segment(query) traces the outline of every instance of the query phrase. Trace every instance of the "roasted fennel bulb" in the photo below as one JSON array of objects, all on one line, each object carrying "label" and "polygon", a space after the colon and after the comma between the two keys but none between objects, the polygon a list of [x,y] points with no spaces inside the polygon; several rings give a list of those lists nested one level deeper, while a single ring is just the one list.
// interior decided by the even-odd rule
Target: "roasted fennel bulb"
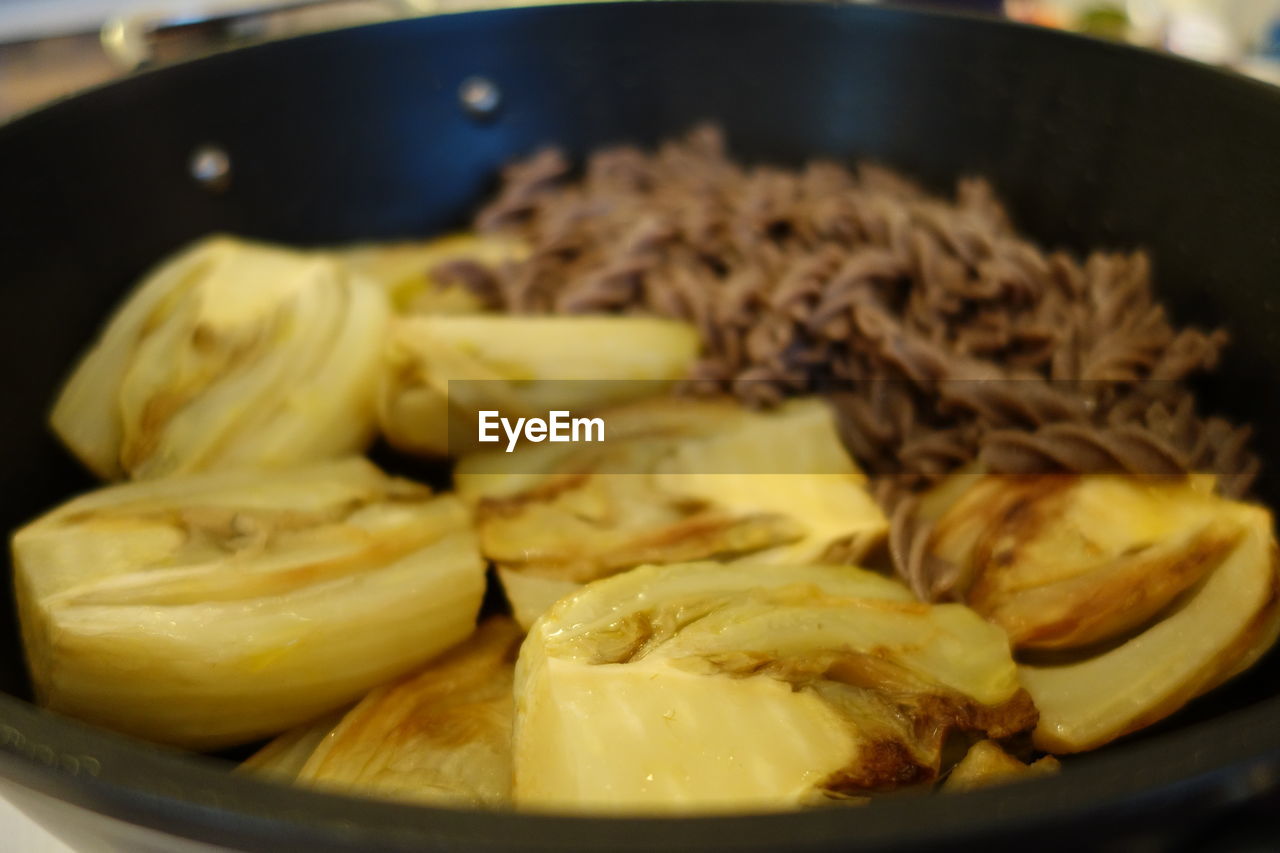
[{"label": "roasted fennel bulb", "polygon": [[1210,572],[1237,544],[1243,532],[1231,503],[1214,495],[1204,480],[1170,480],[1101,475],[1083,477],[1048,475],[1027,477],[990,476],[977,480],[936,523],[930,544],[930,554],[958,565],[969,582],[963,592],[965,602],[1007,630],[1015,647],[1035,649],[1077,648],[1112,639],[1141,625]]},{"label": "roasted fennel bulb", "polygon": [[283,783],[295,782],[299,774],[317,748],[330,734],[345,715],[341,710],[327,714],[306,724],[295,727],[274,738],[240,765],[236,770],[268,778]]},{"label": "roasted fennel bulb", "polygon": [[562,410],[576,414],[658,393],[670,382],[684,377],[697,355],[699,344],[694,327],[676,321],[643,317],[584,316],[570,317],[478,315],[474,316],[418,316],[401,318],[393,325],[389,345],[389,364],[378,398],[379,424],[388,441],[403,451],[431,456],[457,455],[477,448],[478,411],[499,411],[504,417],[546,417],[549,411]]},{"label": "roasted fennel bulb", "polygon": [[456,314],[477,313],[486,307],[481,295],[459,283],[442,281],[435,273],[440,267],[459,264],[493,266],[517,262],[528,255],[527,245],[509,236],[463,232],[423,241],[367,244],[348,247],[335,252],[334,256],[351,270],[382,285],[390,297],[393,306],[398,312],[414,314]]},{"label": "roasted fennel bulb", "polygon": [[538,620],[522,647],[516,669],[515,794],[517,806],[534,809],[633,812],[777,810],[929,782],[939,774],[943,740],[956,729],[1002,738],[1034,726],[1035,711],[1019,683],[1005,634],[961,605],[922,605],[897,582],[852,567],[698,564],[640,568],[593,584],[560,601]]},{"label": "roasted fennel bulb", "polygon": [[949,773],[942,787],[947,792],[960,792],[1024,781],[1057,773],[1062,768],[1057,759],[1050,755],[1046,755],[1028,764],[1005,752],[998,743],[990,740],[983,740],[972,745],[964,757]]},{"label": "roasted fennel bulb", "polygon": [[600,413],[608,429],[605,445],[535,445],[526,450],[480,454],[461,459],[454,476],[461,498],[474,505],[482,550],[495,563],[518,620],[527,627],[550,604],[583,583],[646,563],[673,563],[712,558],[780,563],[855,560],[884,535],[888,523],[866,488],[866,480],[840,442],[829,407],[817,399],[793,400],[773,411],[755,412],[731,401],[659,398]]},{"label": "roasted fennel bulb", "polygon": [[160,265],[132,292],[73,371],[57,401],[51,419],[56,433],[85,464],[104,479],[147,478],[235,467],[280,468],[360,452],[375,432],[375,395],[389,313],[387,297],[379,286],[350,272],[331,258],[223,237],[203,240]]},{"label": "roasted fennel bulb", "polygon": [[1265,509],[1215,496],[1211,478],[1195,477],[1179,480],[1102,475],[1030,477],[980,477],[939,516],[930,541],[931,554],[954,563],[968,579],[964,601],[1008,632],[1014,645],[1029,653],[1020,676],[1042,712],[1035,743],[1049,752],[1073,752],[1093,748],[1160,719],[1255,660],[1275,639],[1277,613],[1277,570],[1271,516]]},{"label": "roasted fennel bulb", "polygon": [[16,594],[27,656],[38,699],[46,706],[100,725],[153,740],[196,749],[211,749],[271,735],[352,702],[373,687],[421,665],[472,633],[484,589],[484,567],[463,505],[453,496],[434,497],[422,486],[385,475],[364,459],[348,459],[275,472],[222,472],[112,486],[75,499],[17,531],[12,540]]},{"label": "roasted fennel bulb", "polygon": [[327,719],[282,735],[242,765],[244,769],[303,785],[314,786],[349,794],[464,807],[492,807],[510,803],[512,770],[513,668],[523,632],[507,617],[491,617],[470,638],[423,669],[374,690],[338,721]]},{"label": "roasted fennel bulb", "polygon": [[1280,610],[1277,606],[1277,566],[1271,514],[1259,507],[1239,507],[1237,519],[1244,530],[1237,544],[1199,585],[1172,606],[1169,613],[1117,647],[1070,663],[1022,666],[1021,679],[1041,710],[1041,721],[1035,733],[1035,743],[1044,750],[1062,753],[1091,749],[1164,718],[1194,698],[1247,668],[1273,645],[1280,626]]}]

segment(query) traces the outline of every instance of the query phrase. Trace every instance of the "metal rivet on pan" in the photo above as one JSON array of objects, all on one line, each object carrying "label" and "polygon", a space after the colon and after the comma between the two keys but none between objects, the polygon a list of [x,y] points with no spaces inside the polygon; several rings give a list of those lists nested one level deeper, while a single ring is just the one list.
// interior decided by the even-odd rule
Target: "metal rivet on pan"
[{"label": "metal rivet on pan", "polygon": [[496,112],[501,102],[501,92],[493,82],[486,78],[478,76],[466,78],[461,84],[458,91],[459,99],[465,111],[474,118],[481,119],[491,118]]},{"label": "metal rivet on pan", "polygon": [[231,168],[229,156],[222,148],[214,145],[204,145],[194,151],[189,162],[190,173],[196,181],[207,189],[214,191],[224,190],[229,185]]}]

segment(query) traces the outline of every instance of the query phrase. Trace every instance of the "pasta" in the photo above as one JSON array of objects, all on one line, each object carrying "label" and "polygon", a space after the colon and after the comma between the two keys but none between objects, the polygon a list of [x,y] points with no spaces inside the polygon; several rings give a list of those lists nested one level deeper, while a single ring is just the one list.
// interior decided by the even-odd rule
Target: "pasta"
[{"label": "pasta", "polygon": [[1082,260],[1062,251],[1045,252],[1017,233],[989,183],[980,179],[961,179],[951,200],[933,196],[886,168],[814,161],[796,170],[739,166],[728,158],[720,132],[703,126],[649,154],[625,145],[596,152],[576,178],[565,155],[550,149],[507,167],[497,196],[476,217],[478,230],[515,235],[532,247],[528,257],[496,266],[465,260],[435,271],[442,280],[471,287],[490,307],[517,313],[643,313],[678,318],[698,327],[704,351],[687,384],[691,392],[732,392],[753,405],[771,405],[796,392],[828,391],[836,402],[849,451],[881,482],[878,492],[895,523],[894,565],[921,595],[941,596],[956,580],[912,561],[924,552],[911,541],[927,525],[911,522],[908,497],[976,459],[991,473],[1104,472],[1171,474],[1192,471],[1217,473],[1228,496],[1246,493],[1259,465],[1248,447],[1249,429],[1199,413],[1185,380],[1215,366],[1228,337],[1223,331],[1175,327],[1153,295],[1151,264],[1147,254],[1095,251]]}]

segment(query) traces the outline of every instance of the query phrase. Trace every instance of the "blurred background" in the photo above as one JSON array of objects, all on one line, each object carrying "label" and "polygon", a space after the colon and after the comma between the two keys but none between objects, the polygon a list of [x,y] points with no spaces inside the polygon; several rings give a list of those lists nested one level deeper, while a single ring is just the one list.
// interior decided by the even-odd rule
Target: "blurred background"
[{"label": "blurred background", "polygon": [[[148,65],[169,62],[236,45],[358,23],[498,5],[518,5],[528,0],[209,0],[0,0],[0,120],[49,100]],[[899,0],[895,5],[932,6],[978,14],[1001,15],[1035,25],[1065,28],[1173,52],[1280,84],[1280,0]]]}]

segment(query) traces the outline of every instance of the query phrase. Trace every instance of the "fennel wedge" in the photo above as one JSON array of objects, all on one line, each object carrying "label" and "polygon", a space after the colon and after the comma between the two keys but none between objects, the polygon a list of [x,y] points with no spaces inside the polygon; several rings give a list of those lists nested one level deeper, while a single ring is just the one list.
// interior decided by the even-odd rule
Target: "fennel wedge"
[{"label": "fennel wedge", "polygon": [[389,364],[377,399],[380,429],[391,444],[404,451],[429,456],[456,456],[483,446],[476,442],[478,411],[495,410],[508,417],[545,416],[550,410],[568,410],[577,414],[658,393],[668,384],[684,377],[698,353],[698,336],[692,325],[650,317],[589,316],[575,317],[473,315],[401,317],[393,324],[389,344]]},{"label": "fennel wedge", "polygon": [[1048,752],[1069,753],[1092,749],[1168,716],[1192,699],[1251,664],[1271,646],[1280,627],[1279,582],[1271,514],[1264,508],[1215,495],[1213,477],[1161,478],[1111,475],[978,476],[942,510],[928,542],[932,556],[950,561],[968,581],[961,589],[964,602],[1007,631],[1015,647],[1031,653],[1019,674],[1041,713],[1034,743]]},{"label": "fennel wedge", "polygon": [[1212,571],[1237,544],[1243,532],[1233,503],[1216,496],[1204,479],[1139,478],[1114,475],[1047,475],[1035,477],[981,476],[938,519],[930,543],[930,554],[957,565],[969,582],[963,590],[963,601],[1007,630],[1016,647],[1031,649],[1080,648],[1119,637],[1145,623]]},{"label": "fennel wedge", "polygon": [[69,502],[18,531],[12,541],[19,614],[37,697],[46,706],[106,727],[180,746],[206,750],[271,735],[353,701],[374,686],[420,665],[471,634],[483,594],[485,569],[461,502],[387,475],[361,458],[270,473],[232,471],[106,487]]},{"label": "fennel wedge", "polygon": [[595,583],[560,601],[538,620],[521,650],[516,670],[515,793],[517,806],[536,809],[624,812],[771,810],[888,790],[935,779],[940,769],[942,742],[951,730],[978,731],[1001,738],[1034,726],[1035,710],[1019,685],[1005,634],[961,605],[924,605],[898,583],[852,567],[697,564],[641,568]]},{"label": "fennel wedge", "polygon": [[523,634],[509,618],[497,616],[485,620],[471,637],[423,669],[374,690],[337,721],[329,718],[280,736],[241,766],[286,781],[350,794],[455,806],[490,807],[509,804],[511,788],[511,730],[513,714],[512,682],[515,657]]},{"label": "fennel wedge", "polygon": [[1236,504],[1226,511],[1242,530],[1238,541],[1201,583],[1161,619],[1116,647],[1075,662],[1056,665],[1023,665],[1019,677],[1042,713],[1034,738],[1038,748],[1063,754],[1096,748],[1118,737],[1163,719],[1197,696],[1239,673],[1273,645],[1280,626],[1280,580],[1271,514],[1263,508]]},{"label": "fennel wedge", "polygon": [[419,314],[469,314],[484,310],[484,300],[473,291],[459,284],[442,282],[434,272],[442,265],[464,264],[478,269],[519,261],[528,255],[528,247],[516,239],[499,235],[482,235],[471,232],[459,232],[424,241],[360,244],[333,251],[333,256],[349,269],[382,285],[390,298],[393,308],[400,313]]},{"label": "fennel wedge", "polygon": [[129,295],[69,377],[51,413],[52,426],[69,448],[100,477],[141,479],[226,468],[280,468],[362,451],[375,432],[374,397],[390,309],[382,288],[320,255],[218,236],[202,240],[159,266]]},{"label": "fennel wedge", "polygon": [[517,618],[527,627],[549,604],[581,584],[647,563],[676,563],[709,558],[780,563],[855,560],[884,535],[888,523],[866,488],[866,479],[840,443],[829,408],[818,399],[791,400],[773,411],[755,412],[730,401],[658,398],[600,412],[610,431],[604,446],[538,445],[509,454],[489,453],[462,458],[454,473],[459,496],[474,506],[482,550],[495,564]]},{"label": "fennel wedge", "polygon": [[1054,774],[1060,771],[1061,765],[1055,757],[1048,754],[1029,764],[1023,762],[1005,752],[995,741],[983,740],[972,745],[963,758],[949,773],[941,789],[948,792],[961,792],[996,786]]}]

